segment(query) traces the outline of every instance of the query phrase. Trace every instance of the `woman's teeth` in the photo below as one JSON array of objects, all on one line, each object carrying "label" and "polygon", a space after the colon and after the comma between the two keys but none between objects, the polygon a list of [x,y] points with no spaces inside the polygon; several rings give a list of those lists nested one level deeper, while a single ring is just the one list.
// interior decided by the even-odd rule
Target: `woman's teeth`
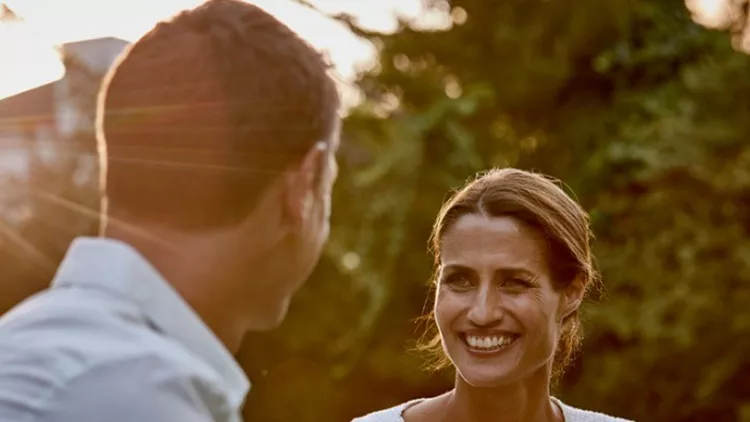
[{"label": "woman's teeth", "polygon": [[473,348],[487,350],[498,349],[504,347],[508,345],[514,341],[516,337],[512,336],[474,336],[468,335],[466,337],[466,341],[469,346]]}]

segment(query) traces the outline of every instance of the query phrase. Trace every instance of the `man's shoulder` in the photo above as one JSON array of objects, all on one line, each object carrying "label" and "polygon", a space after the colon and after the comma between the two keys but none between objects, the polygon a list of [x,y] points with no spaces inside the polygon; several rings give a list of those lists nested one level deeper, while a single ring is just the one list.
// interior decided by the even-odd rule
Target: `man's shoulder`
[{"label": "man's shoulder", "polygon": [[[147,381],[132,379],[147,373],[149,383],[167,380],[172,383],[196,384],[208,387],[217,382],[215,373],[188,351],[152,328],[129,303],[80,291],[71,297],[54,289],[31,298],[0,318],[0,416],[14,408],[23,412],[29,412],[43,406],[47,399],[68,387],[71,383],[84,381],[90,384],[92,379],[104,380],[103,373],[118,377],[123,381]],[[81,300],[78,307],[71,301]]]},{"label": "man's shoulder", "polygon": [[[0,343],[13,349],[36,353],[69,352],[73,360],[72,364],[78,362],[83,363],[88,359],[106,358],[112,355],[125,355],[136,350],[147,349],[156,337],[136,308],[126,301],[84,290],[51,289],[33,296],[20,304],[0,318]],[[7,355],[4,351],[0,349],[0,354]]]},{"label": "man's shoulder", "polygon": [[[193,400],[222,400],[215,374],[199,359],[193,357],[190,352],[151,328],[146,322],[128,314],[119,314],[91,308],[74,310],[53,301],[47,303],[43,295],[22,305],[0,321],[0,421],[26,420],[28,416],[48,413],[57,406],[66,406],[58,400],[74,402],[84,395],[94,396],[99,391],[121,396],[125,394],[146,394],[153,398],[168,395],[175,398],[165,400],[179,401],[189,408],[200,408],[203,404],[193,406]],[[100,397],[101,406],[112,405],[104,402],[108,395]]]},{"label": "man's shoulder", "polygon": [[211,420],[210,413],[230,408],[216,385],[189,371],[162,356],[145,354],[112,357],[78,367],[76,372],[60,373],[60,355],[47,356],[37,350],[26,365],[16,365],[0,368],[0,421],[32,420],[37,421],[93,421],[103,414],[109,415],[113,421],[130,420],[169,420],[170,414],[186,421]]}]

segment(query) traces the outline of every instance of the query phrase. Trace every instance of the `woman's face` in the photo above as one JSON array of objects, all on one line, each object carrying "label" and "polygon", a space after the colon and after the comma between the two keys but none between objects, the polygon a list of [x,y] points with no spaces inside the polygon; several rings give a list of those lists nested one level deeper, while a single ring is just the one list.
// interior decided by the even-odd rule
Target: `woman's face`
[{"label": "woman's face", "polygon": [[443,236],[441,250],[441,263],[435,307],[435,318],[442,338],[443,348],[462,378],[469,384],[476,387],[493,387],[517,382],[541,370],[548,371],[551,365],[559,335],[559,321],[579,305],[583,290],[577,281],[560,292],[554,289],[546,258],[546,241],[538,231],[512,217],[488,217],[470,214],[459,217]]}]

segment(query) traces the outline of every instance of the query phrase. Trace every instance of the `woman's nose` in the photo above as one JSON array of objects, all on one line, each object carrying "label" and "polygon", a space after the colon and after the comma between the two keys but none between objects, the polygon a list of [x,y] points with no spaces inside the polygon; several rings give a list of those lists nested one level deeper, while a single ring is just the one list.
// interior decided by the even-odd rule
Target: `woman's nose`
[{"label": "woman's nose", "polygon": [[501,295],[493,289],[487,288],[481,288],[475,296],[468,313],[468,318],[471,323],[478,326],[485,326],[492,325],[500,321],[504,315]]}]

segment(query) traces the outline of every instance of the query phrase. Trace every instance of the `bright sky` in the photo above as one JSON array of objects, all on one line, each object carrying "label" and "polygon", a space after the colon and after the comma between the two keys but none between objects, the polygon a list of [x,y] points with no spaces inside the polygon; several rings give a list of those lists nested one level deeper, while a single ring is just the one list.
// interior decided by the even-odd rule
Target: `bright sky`
[{"label": "bright sky", "polygon": [[694,17],[697,22],[708,27],[720,27],[724,25],[728,17],[729,5],[727,0],[686,0],[686,7],[692,12]]},{"label": "bright sky", "polygon": [[[26,21],[21,24],[0,25],[0,98],[11,95],[60,78],[63,70],[53,46],[61,43],[99,37],[113,36],[132,42],[148,30],[158,21],[168,17],[183,9],[198,5],[203,0],[1,0]],[[327,51],[343,80],[350,80],[358,67],[372,60],[373,50],[369,44],[357,38],[341,25],[289,0],[247,0],[262,7],[295,30],[317,48]],[[395,13],[412,17],[420,15],[422,0],[314,0],[311,2],[326,12],[346,12],[357,16],[363,26],[373,29],[388,31],[395,28]]]}]

